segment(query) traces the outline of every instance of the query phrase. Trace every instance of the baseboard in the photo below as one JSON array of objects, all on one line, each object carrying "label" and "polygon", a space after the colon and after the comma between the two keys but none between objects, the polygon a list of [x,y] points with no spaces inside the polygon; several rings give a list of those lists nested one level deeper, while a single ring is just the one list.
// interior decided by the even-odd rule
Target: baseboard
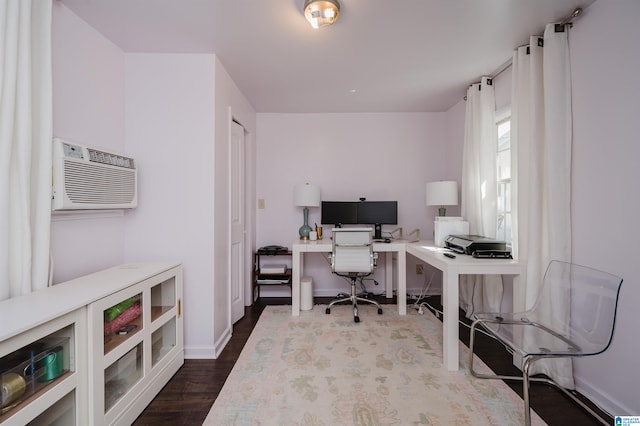
[{"label": "baseboard", "polygon": [[215,352],[215,348],[212,346],[184,346],[184,359],[216,359]]},{"label": "baseboard", "polygon": [[225,331],[215,343],[214,348],[214,355],[216,359],[221,353],[224,348],[231,338],[232,334],[232,327],[228,327]]},{"label": "baseboard", "polygon": [[184,359],[217,359],[231,338],[232,329],[228,328],[212,346],[184,346]]},{"label": "baseboard", "polygon": [[591,383],[575,377],[574,382],[576,390],[582,395],[588,399],[593,403],[613,417],[620,415],[630,415],[636,411],[636,410],[630,407],[625,407],[617,403],[614,398],[602,391]]}]

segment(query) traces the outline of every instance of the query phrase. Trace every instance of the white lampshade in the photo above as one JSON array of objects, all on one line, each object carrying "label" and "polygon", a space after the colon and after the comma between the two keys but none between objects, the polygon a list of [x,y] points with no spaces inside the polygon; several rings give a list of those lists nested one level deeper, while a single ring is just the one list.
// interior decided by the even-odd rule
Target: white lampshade
[{"label": "white lampshade", "polygon": [[299,184],[294,187],[294,206],[311,207],[319,207],[321,202],[320,187],[312,184],[307,183],[305,184]]},{"label": "white lampshade", "polygon": [[426,206],[437,206],[458,205],[458,198],[457,181],[438,181],[436,182],[430,182],[426,184]]}]

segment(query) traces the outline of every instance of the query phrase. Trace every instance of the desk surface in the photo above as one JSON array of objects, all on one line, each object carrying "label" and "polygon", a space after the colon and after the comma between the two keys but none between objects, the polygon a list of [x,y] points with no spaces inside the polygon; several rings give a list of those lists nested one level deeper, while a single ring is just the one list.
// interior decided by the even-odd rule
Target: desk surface
[{"label": "desk surface", "polygon": [[435,247],[433,241],[421,241],[413,243],[406,243],[406,252],[421,259],[440,270],[446,269],[450,270],[455,269],[456,274],[521,274],[523,263],[513,259],[501,259],[475,258],[472,256],[464,254],[455,254],[455,258],[446,257],[443,253],[452,251],[441,247]]},{"label": "desk surface", "polygon": [[[294,242],[292,246],[292,251],[307,252],[332,252],[332,240],[329,238],[325,238],[321,240],[312,241],[308,240],[306,241],[302,240]],[[407,244],[407,241],[398,240],[400,241],[393,241],[389,243],[379,242],[373,242],[373,251],[384,252],[404,250]]]}]

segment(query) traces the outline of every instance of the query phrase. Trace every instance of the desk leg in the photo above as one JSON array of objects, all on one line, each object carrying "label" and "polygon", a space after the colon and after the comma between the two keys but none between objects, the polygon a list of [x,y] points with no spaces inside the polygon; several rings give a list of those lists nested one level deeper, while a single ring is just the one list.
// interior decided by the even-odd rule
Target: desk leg
[{"label": "desk leg", "polygon": [[386,298],[393,298],[393,252],[387,252],[383,255],[385,255],[385,278]]},{"label": "desk leg", "polygon": [[291,289],[292,297],[292,316],[299,316],[300,312],[300,280],[303,273],[303,253],[300,251],[293,251],[292,256],[292,291]]},{"label": "desk leg", "polygon": [[459,339],[458,316],[459,298],[459,274],[446,271],[443,271],[443,359],[444,365],[448,371],[457,371],[459,368],[459,353],[458,349]]},{"label": "desk leg", "polygon": [[[404,249],[397,252],[398,278],[398,291],[397,295],[398,309],[399,315],[407,315],[406,290],[406,252]],[[390,258],[392,253],[389,253]]]}]

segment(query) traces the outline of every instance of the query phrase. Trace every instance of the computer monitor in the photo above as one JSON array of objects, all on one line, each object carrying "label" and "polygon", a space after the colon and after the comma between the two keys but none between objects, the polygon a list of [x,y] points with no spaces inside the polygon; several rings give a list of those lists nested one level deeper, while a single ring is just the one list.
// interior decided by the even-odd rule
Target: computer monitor
[{"label": "computer monitor", "polygon": [[322,201],[321,206],[321,223],[327,225],[333,225],[336,227],[340,227],[347,224],[358,224],[358,202],[334,201]]},{"label": "computer monitor", "polygon": [[363,201],[358,203],[357,220],[357,224],[370,224],[374,225],[374,239],[382,239],[381,229],[383,224],[397,224],[397,201]]}]

